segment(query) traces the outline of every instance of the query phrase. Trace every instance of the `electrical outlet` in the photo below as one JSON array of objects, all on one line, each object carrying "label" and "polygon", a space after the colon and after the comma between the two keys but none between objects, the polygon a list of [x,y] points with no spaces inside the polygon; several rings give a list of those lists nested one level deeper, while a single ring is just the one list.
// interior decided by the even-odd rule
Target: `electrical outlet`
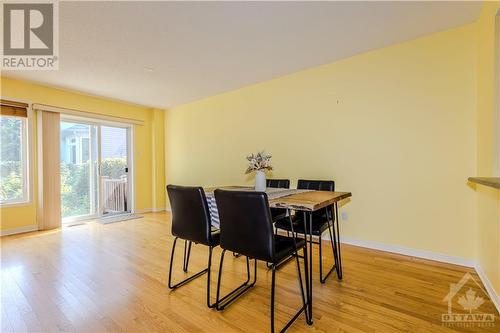
[{"label": "electrical outlet", "polygon": [[347,212],[342,212],[341,215],[343,221],[347,221],[348,220],[348,216]]}]

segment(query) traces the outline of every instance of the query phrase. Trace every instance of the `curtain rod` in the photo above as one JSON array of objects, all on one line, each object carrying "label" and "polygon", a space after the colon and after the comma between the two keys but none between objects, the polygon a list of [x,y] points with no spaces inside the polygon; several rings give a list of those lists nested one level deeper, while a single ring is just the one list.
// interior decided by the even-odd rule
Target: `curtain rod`
[{"label": "curtain rod", "polygon": [[90,117],[95,119],[126,123],[130,124],[139,125],[144,125],[144,121],[135,119],[115,116],[106,115],[93,112],[77,110],[75,109],[63,108],[49,105],[41,104],[33,104],[32,107],[35,110],[45,111],[72,115],[86,117]]}]

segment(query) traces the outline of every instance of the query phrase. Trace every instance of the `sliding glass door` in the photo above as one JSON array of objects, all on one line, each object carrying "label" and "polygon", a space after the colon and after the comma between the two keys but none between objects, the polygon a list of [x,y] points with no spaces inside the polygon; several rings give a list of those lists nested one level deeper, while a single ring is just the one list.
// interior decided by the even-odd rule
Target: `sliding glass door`
[{"label": "sliding glass door", "polygon": [[130,127],[113,125],[73,118],[62,118],[60,129],[61,207],[63,222],[70,222],[84,219],[128,213],[131,211],[131,188],[129,180],[130,146]]}]

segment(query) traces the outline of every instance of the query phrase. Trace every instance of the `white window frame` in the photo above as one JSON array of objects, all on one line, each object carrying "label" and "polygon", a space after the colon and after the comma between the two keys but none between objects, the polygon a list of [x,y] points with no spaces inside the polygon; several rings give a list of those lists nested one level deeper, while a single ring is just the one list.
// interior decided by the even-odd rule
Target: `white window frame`
[{"label": "white window frame", "polygon": [[27,113],[27,118],[18,118],[23,119],[22,145],[23,169],[23,198],[19,199],[0,201],[0,207],[4,208],[7,207],[22,206],[31,205],[33,201],[33,191],[32,187],[33,183],[33,147],[34,147],[32,131],[33,125],[33,114],[30,101],[22,100],[3,96],[0,98],[7,100],[24,103],[28,104]]}]

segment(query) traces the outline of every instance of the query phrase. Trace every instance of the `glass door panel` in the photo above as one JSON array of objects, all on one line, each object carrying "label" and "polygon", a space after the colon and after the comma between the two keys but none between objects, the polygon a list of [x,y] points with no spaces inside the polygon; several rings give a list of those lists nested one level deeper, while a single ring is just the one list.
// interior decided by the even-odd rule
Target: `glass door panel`
[{"label": "glass door panel", "polygon": [[100,207],[102,216],[106,216],[130,212],[129,201],[128,162],[128,129],[122,127],[104,126],[100,126]]},{"label": "glass door panel", "polygon": [[67,222],[75,219],[88,217],[97,214],[97,185],[95,180],[97,161],[97,131],[96,126],[88,124],[69,121],[61,121],[60,128],[60,161],[61,183],[61,210],[63,222]]}]

